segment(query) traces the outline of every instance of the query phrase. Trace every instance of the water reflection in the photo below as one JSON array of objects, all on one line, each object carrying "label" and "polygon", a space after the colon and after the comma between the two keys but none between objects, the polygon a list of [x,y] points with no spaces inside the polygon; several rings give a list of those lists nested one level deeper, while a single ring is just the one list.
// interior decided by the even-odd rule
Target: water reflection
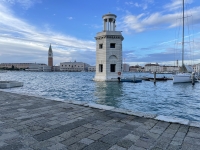
[{"label": "water reflection", "polygon": [[123,85],[122,83],[114,82],[95,82],[95,95],[97,99],[96,103],[103,104],[116,107],[119,107],[121,102],[121,97],[123,96],[123,92],[122,87],[123,89]]}]

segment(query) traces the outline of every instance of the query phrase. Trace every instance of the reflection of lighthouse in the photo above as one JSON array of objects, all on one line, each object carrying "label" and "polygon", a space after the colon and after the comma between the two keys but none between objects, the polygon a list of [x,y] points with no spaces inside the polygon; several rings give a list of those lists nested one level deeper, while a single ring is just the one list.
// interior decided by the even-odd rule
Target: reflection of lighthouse
[{"label": "reflection of lighthouse", "polygon": [[123,100],[124,100],[123,96],[124,94],[123,87],[124,89],[123,85],[125,84],[120,84],[117,82],[96,82],[94,88],[95,86],[94,91],[95,99],[97,103],[105,105],[108,105],[116,107],[120,108],[119,107],[121,106]]},{"label": "reflection of lighthouse", "polygon": [[104,30],[101,32],[97,33],[96,38],[95,36],[96,42],[96,74],[94,80],[97,81],[116,81],[118,77],[121,77],[122,65],[122,40],[124,39],[121,33],[121,31],[115,31],[115,27],[116,27],[115,23],[117,15],[113,14],[108,13],[108,14],[103,15],[104,26]]},{"label": "reflection of lighthouse", "polygon": [[49,48],[48,55],[48,66],[50,66],[53,70],[53,54],[51,46],[51,43]]}]

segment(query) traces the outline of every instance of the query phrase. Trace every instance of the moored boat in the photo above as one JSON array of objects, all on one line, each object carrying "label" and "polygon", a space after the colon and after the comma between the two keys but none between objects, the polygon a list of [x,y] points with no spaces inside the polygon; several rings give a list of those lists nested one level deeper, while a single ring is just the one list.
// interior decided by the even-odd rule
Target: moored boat
[{"label": "moored boat", "polygon": [[185,41],[184,29],[185,21],[184,23],[185,18],[184,11],[184,0],[182,2],[183,7],[182,18],[183,16],[182,29],[182,61],[181,72],[183,73],[177,73],[177,74],[173,76],[173,83],[185,83],[197,81],[197,77],[193,72],[193,68],[190,66],[184,64],[184,51],[185,51],[184,47]]},{"label": "moored boat", "polygon": [[[156,81],[162,81],[173,80],[171,78],[163,77],[158,77],[157,76]],[[155,79],[152,77],[143,77],[142,79],[146,81],[151,81]]]},{"label": "moored boat", "polygon": [[130,82],[137,83],[142,82],[142,79],[136,78],[123,78],[119,80],[121,81],[119,82]]}]

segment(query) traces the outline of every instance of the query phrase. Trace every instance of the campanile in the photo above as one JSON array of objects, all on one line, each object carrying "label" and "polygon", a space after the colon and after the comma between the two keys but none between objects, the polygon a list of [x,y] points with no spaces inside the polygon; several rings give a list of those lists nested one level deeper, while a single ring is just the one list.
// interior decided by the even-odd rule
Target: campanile
[{"label": "campanile", "polygon": [[48,54],[48,66],[54,67],[53,66],[53,54],[51,45],[50,43]]}]

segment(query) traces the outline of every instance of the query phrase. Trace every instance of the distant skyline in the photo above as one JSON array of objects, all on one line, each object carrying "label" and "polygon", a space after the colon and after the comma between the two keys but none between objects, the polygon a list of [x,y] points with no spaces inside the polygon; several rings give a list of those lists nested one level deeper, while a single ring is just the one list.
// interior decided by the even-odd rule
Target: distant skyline
[{"label": "distant skyline", "polygon": [[[97,32],[101,32],[103,28],[102,16],[109,12],[117,15],[116,25],[117,24],[116,30],[121,31],[124,37],[123,46],[123,62],[132,65],[143,65],[147,63],[158,63],[162,65],[174,65],[177,60],[181,61],[180,48],[181,50],[181,22],[182,0],[170,0],[166,1],[162,0],[103,0],[99,1],[89,0],[82,1],[78,0],[61,0],[57,1],[51,0],[0,0],[0,63],[48,63],[48,51],[50,43],[52,45],[54,65],[59,65],[60,62],[75,61],[87,63],[91,65],[95,65],[96,55],[96,42],[94,38]],[[185,59],[192,59],[194,63],[200,63],[200,0],[185,0],[186,16],[185,32],[186,50],[186,54],[190,53],[193,55],[186,55]],[[187,60],[187,63],[192,62]]]}]

